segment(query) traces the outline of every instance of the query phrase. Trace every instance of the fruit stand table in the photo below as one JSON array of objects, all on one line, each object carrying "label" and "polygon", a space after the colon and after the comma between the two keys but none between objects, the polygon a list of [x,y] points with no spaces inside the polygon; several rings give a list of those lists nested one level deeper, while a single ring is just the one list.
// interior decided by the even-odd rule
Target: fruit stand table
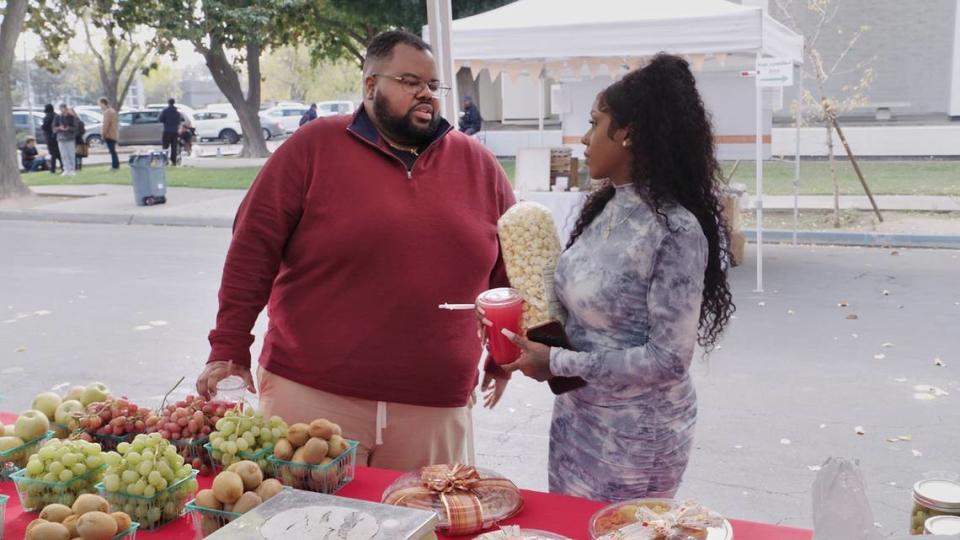
[{"label": "fruit stand table", "polygon": [[[603,507],[605,503],[526,490],[522,490],[525,506],[521,513],[506,522],[530,528],[546,530],[566,535],[574,539],[588,539],[587,525],[592,514]],[[337,495],[371,501],[379,501],[383,492],[401,473],[394,471],[362,467],[357,467],[355,480],[343,488]],[[811,531],[736,520],[731,520],[736,540],[811,540]],[[0,494],[11,496],[6,509],[5,539],[20,539],[27,524],[36,518],[36,514],[23,512],[13,482],[0,482]],[[152,532],[139,531],[137,535],[137,540],[162,539],[176,539],[189,540],[194,538],[190,517],[183,517],[177,521]],[[198,477],[201,489],[209,487],[213,477]],[[0,421],[12,422],[11,416],[0,413]]]}]

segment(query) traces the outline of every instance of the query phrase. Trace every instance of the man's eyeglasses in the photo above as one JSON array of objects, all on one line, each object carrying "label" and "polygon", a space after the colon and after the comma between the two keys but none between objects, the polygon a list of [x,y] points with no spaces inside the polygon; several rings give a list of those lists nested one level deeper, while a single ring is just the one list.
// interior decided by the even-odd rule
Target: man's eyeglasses
[{"label": "man's eyeglasses", "polygon": [[397,76],[377,73],[373,73],[373,77],[383,77],[397,81],[406,92],[412,95],[420,94],[426,86],[432,95],[442,97],[448,94],[451,88],[442,84],[440,81],[433,80],[429,81],[424,81],[417,77],[407,75],[401,76]]}]

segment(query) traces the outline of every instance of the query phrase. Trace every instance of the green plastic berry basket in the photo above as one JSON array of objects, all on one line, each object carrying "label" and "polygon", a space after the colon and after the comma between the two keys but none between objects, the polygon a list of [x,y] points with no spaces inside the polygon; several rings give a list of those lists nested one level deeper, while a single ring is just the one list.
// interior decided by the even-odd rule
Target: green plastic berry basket
[{"label": "green plastic berry basket", "polygon": [[[265,478],[269,478],[273,477],[272,470],[268,458],[273,454],[273,444],[255,452],[243,451],[238,452],[237,456],[243,460],[248,460],[257,463],[261,469]],[[209,453],[215,468],[224,469],[233,463],[223,463],[223,453],[219,450],[213,448],[212,443],[207,442],[204,447]]]},{"label": "green plastic berry basket", "polygon": [[100,444],[103,452],[115,451],[120,443],[126,442],[131,443],[137,434],[132,433],[120,436],[97,434],[92,434],[93,441]]},{"label": "green plastic berry basket", "polygon": [[196,504],[196,499],[189,501],[186,505],[186,509],[191,518],[195,534],[194,539],[200,540],[216,531],[242,515],[241,513],[224,511],[200,506]]},{"label": "green plastic berry basket", "polygon": [[358,441],[348,440],[349,448],[329,463],[313,465],[282,460],[271,455],[267,458],[271,468],[271,475],[285,485],[297,489],[328,494],[334,494],[351,481],[355,477],[356,459]]},{"label": "green plastic berry basket", "polygon": [[69,480],[52,482],[37,478],[29,478],[26,469],[22,469],[12,475],[23,510],[27,512],[38,512],[48,505],[56,503],[71,506],[78,496],[85,493],[97,494],[96,485],[102,478],[106,465],[101,466]]},{"label": "green plastic berry basket", "polygon": [[5,510],[6,505],[9,497],[5,495],[0,495],[0,540],[2,540],[4,536]]},{"label": "green plastic berry basket", "polygon": [[139,527],[139,523],[133,522],[129,528],[124,531],[120,532],[111,538],[111,540],[135,540],[136,538],[137,531]]},{"label": "green plastic berry basket", "polygon": [[183,514],[186,502],[192,499],[197,488],[196,477],[199,471],[193,470],[190,475],[173,483],[165,489],[156,493],[151,498],[124,492],[109,492],[102,482],[96,485],[99,494],[109,502],[113,510],[125,512],[137,521],[141,530],[149,531],[157,529],[177,519]]},{"label": "green plastic berry basket", "polygon": [[45,435],[27,442],[24,444],[4,451],[0,451],[0,481],[6,481],[11,479],[14,473],[26,466],[29,457],[38,452],[42,444],[54,436],[54,431],[48,431]]},{"label": "green plastic berry basket", "polygon": [[[202,467],[207,467],[212,471],[216,464],[211,455],[208,449],[209,438],[205,436],[204,437],[185,440],[173,440],[169,442],[177,449],[178,454],[184,458],[185,462],[192,465],[196,470]],[[199,460],[200,467],[194,461]]]}]

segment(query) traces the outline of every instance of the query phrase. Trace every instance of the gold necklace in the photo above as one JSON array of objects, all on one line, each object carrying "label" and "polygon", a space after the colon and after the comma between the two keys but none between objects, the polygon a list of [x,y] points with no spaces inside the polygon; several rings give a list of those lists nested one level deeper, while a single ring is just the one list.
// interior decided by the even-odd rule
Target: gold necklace
[{"label": "gold necklace", "polygon": [[414,157],[419,157],[419,153],[416,147],[412,148],[405,148],[394,144],[385,138],[384,139],[390,147],[396,150],[407,152],[413,154]]},{"label": "gold necklace", "polygon": [[603,230],[602,235],[604,240],[608,239],[613,229],[627,221],[632,215],[639,207],[639,205],[637,205],[622,219],[615,223],[614,222],[615,213],[612,210],[610,213],[610,217],[608,220],[606,225]]}]

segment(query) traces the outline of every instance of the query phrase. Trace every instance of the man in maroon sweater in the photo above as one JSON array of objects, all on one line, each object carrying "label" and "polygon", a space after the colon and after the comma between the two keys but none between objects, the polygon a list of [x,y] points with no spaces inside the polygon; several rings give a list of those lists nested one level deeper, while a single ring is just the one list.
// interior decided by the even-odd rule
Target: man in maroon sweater
[{"label": "man in maroon sweater", "polygon": [[[291,423],[326,417],[342,425],[345,438],[359,440],[359,463],[404,470],[431,463],[473,462],[471,405],[478,376],[480,345],[473,311],[442,312],[437,305],[444,302],[471,302],[484,289],[508,285],[496,234],[496,220],[514,203],[513,193],[497,160],[472,138],[457,132],[439,114],[437,97],[450,90],[436,79],[436,66],[428,45],[412,34],[390,30],[371,41],[364,64],[364,104],[353,117],[324,117],[302,127],[275,152],[258,176],[239,209],[223,273],[216,327],[208,336],[212,349],[206,368],[197,381],[198,392],[208,396],[228,374],[240,375],[255,392],[251,368],[252,327],[266,304],[270,320],[257,370],[261,404],[266,414],[278,414]],[[496,404],[507,382],[485,375],[482,386],[488,407]]]}]

